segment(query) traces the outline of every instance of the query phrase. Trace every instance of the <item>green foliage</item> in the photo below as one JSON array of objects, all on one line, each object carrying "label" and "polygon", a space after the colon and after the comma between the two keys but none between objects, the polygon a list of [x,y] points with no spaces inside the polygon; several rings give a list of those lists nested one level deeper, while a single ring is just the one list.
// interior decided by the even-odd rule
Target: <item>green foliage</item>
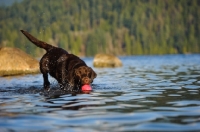
[{"label": "green foliage", "polygon": [[186,53],[200,53],[200,26],[199,22],[200,12],[200,4],[199,0],[119,0],[62,0],[58,1],[52,0],[36,0],[32,1],[27,0],[6,7],[2,6],[0,8],[0,47],[5,46],[18,47],[35,56],[41,56],[45,51],[31,44],[20,32],[20,29],[26,30],[38,38],[53,45],[61,47],[72,53],[81,56],[93,56],[97,53],[112,53],[118,55],[152,54],[163,54]]}]

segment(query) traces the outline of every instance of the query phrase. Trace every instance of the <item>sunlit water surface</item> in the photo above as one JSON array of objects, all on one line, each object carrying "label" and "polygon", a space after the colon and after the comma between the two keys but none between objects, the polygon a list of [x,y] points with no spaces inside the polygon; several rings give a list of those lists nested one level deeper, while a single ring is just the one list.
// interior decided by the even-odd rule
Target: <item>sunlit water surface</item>
[{"label": "sunlit water surface", "polygon": [[[120,68],[94,68],[98,75],[93,84],[93,91],[88,94],[80,94],[82,93],[73,94],[58,92],[57,83],[54,79],[50,78],[53,88],[49,94],[43,92],[42,87],[43,80],[41,74],[10,77],[0,77],[0,132],[15,131],[54,131],[58,132],[83,131],[164,131],[200,131],[200,55],[167,55],[165,56],[139,56],[121,57],[124,66]],[[87,64],[92,67],[93,58],[84,58]]]}]

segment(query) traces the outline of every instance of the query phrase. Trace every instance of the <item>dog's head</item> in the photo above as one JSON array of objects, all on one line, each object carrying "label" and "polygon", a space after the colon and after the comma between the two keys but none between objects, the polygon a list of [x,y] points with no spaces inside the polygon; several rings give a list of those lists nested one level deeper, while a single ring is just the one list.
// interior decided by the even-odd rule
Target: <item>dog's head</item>
[{"label": "dog's head", "polygon": [[[79,63],[78,64],[83,64],[83,66],[80,66],[75,68],[73,67],[77,66],[77,59],[78,57],[71,59],[69,55],[64,54],[57,60],[58,64],[62,65],[61,69],[65,69],[64,70],[65,73],[61,75],[65,80],[62,84],[65,90],[66,89],[70,90],[75,89],[80,89],[80,87],[86,84],[88,84],[88,85],[92,83],[94,78],[96,78],[97,74],[89,67],[84,64],[82,60],[78,60]],[[71,61],[70,65],[68,64],[68,60],[71,60]],[[73,60],[73,59],[76,60],[74,62]],[[82,63],[79,62],[81,61]],[[72,57],[74,57],[73,55]],[[64,66],[63,64],[64,62]],[[61,73],[63,73],[62,71]]]},{"label": "dog's head", "polygon": [[79,84],[79,85],[83,86],[82,85],[88,84],[88,85],[92,83],[94,78],[96,78],[97,74],[92,70],[92,68],[86,66],[82,66],[76,69],[75,70],[75,77]]}]

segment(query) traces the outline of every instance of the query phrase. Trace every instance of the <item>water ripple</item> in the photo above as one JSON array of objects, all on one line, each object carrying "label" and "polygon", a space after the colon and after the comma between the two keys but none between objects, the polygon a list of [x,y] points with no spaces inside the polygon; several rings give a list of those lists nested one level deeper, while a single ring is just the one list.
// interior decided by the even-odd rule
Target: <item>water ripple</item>
[{"label": "water ripple", "polygon": [[[140,56],[120,57],[123,63],[123,67],[117,68],[94,68],[98,75],[93,84],[93,91],[87,94],[79,93],[69,93],[58,90],[57,82],[52,78],[50,78],[52,88],[49,93],[44,92],[42,88],[43,79],[41,74],[12,77],[0,77],[0,131],[57,131],[61,132],[68,131],[139,131],[200,131],[200,55],[167,55],[165,56]],[[92,67],[92,58],[84,58],[87,64]]]}]

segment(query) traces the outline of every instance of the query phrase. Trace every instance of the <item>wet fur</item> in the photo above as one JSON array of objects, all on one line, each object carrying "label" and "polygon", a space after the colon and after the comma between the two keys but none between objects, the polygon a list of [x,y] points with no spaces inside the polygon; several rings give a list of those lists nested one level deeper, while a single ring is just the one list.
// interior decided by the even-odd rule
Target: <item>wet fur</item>
[{"label": "wet fur", "polygon": [[93,69],[87,66],[85,62],[78,57],[72,54],[70,54],[66,51],[64,49],[53,46],[37,39],[24,30],[21,30],[22,33],[33,43],[37,46],[46,50],[46,54],[44,54],[40,61],[40,70],[43,75],[44,83],[43,85],[45,90],[49,90],[50,88],[50,83],[48,79],[48,74],[49,74],[57,80],[60,85],[60,87],[66,90],[80,90],[81,86],[86,84],[90,84],[92,83],[94,78],[96,78],[97,74],[93,71]]}]

